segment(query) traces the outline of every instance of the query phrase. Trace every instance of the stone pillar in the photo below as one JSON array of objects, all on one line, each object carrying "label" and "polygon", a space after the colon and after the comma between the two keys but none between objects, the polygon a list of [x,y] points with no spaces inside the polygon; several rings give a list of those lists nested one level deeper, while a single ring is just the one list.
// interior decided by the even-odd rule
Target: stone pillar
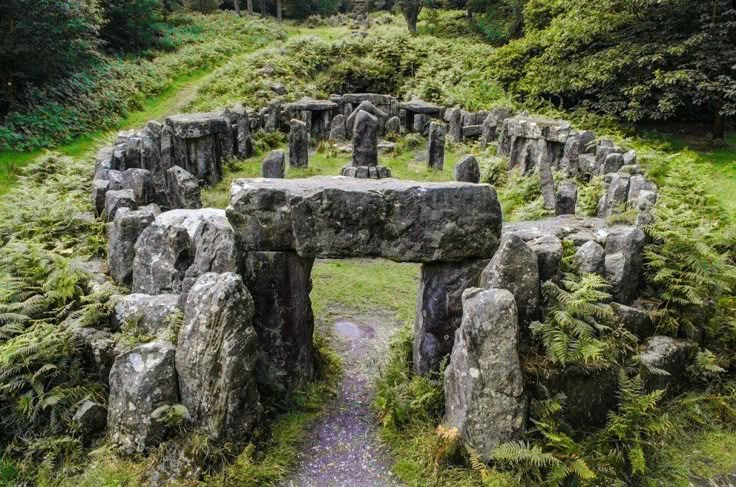
[{"label": "stone pillar", "polygon": [[[378,165],[378,136],[379,126],[377,117],[365,111],[361,110],[355,115],[352,133],[353,157],[352,164],[343,168],[341,175],[351,177],[377,179],[390,177],[391,173],[387,168]],[[349,120],[347,125],[350,126]]]},{"label": "stone pillar", "polygon": [[480,168],[476,157],[472,155],[466,155],[455,165],[455,180],[461,182],[466,182],[478,184],[480,181]]},{"label": "stone pillar", "polygon": [[289,161],[290,167],[299,168],[304,168],[308,167],[308,150],[309,138],[307,124],[294,118],[290,123],[289,146]]},{"label": "stone pillar", "polygon": [[465,447],[474,449],[483,461],[490,461],[494,449],[501,443],[522,439],[526,418],[527,402],[524,393],[524,385],[518,350],[518,326],[516,305],[513,295],[508,291],[500,289],[483,290],[473,287],[462,294],[463,318],[445,375],[445,426],[458,429]]},{"label": "stone pillar", "polygon": [[294,252],[249,252],[245,260],[244,280],[254,300],[255,306],[254,326],[258,335],[260,348],[264,353],[264,359],[260,365],[262,386],[272,389],[277,393],[291,391],[304,385],[313,377],[313,348],[312,341],[314,326],[314,319],[309,295],[311,291],[311,271],[314,259],[301,258]]},{"label": "stone pillar", "polygon": [[449,129],[448,134],[451,140],[455,142],[460,142],[462,138],[462,111],[458,108],[451,108],[446,110],[445,115],[445,119],[449,124]]},{"label": "stone pillar", "polygon": [[438,368],[442,359],[451,353],[454,342],[455,332],[462,322],[462,293],[468,288],[477,286],[481,273],[489,260],[472,260],[459,262],[435,262],[422,265],[419,291],[416,304],[416,318],[414,330],[413,360],[415,373],[423,375]]},{"label": "stone pillar", "polygon": [[444,166],[446,130],[446,126],[443,124],[431,121],[429,129],[428,156],[428,166],[433,169],[442,170]]},{"label": "stone pillar", "polygon": [[265,178],[276,178],[283,179],[285,176],[285,155],[283,150],[275,150],[270,152],[262,162],[262,176]]}]

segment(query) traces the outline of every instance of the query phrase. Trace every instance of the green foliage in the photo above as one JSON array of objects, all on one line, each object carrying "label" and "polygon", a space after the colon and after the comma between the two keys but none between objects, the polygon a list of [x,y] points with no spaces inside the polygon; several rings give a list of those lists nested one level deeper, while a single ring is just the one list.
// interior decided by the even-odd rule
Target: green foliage
[{"label": "green foliage", "polygon": [[540,182],[538,174],[529,175],[525,175],[518,169],[513,169],[508,173],[506,181],[503,186],[497,187],[498,195],[506,221],[523,221],[540,219],[551,214],[544,207],[541,191]]},{"label": "green foliage", "polygon": [[[683,333],[693,335],[714,315],[723,319],[723,312],[729,310],[736,288],[736,268],[732,251],[734,247],[734,235],[728,231],[731,223],[706,190],[698,171],[690,167],[678,165],[670,172],[660,193],[660,200],[655,210],[656,221],[646,231],[655,240],[644,249],[649,281],[657,287],[657,296],[661,303],[657,315],[660,328],[672,334]],[[713,320],[711,332],[713,336],[732,340],[733,329],[728,320]]]},{"label": "green foliage", "polygon": [[718,0],[711,2],[693,2],[686,0],[644,0],[632,2],[627,0],[579,0],[565,1],[529,0],[526,9],[526,36],[494,52],[492,61],[503,85],[523,98],[552,100],[568,108],[585,107],[630,121],[656,120],[705,114],[729,117],[736,113],[736,104],[731,94],[736,83],[732,68],[736,61],[736,51],[732,49],[736,28],[736,10],[730,0]]},{"label": "green foliage", "polygon": [[169,49],[176,47],[175,52],[161,53],[150,60],[142,59],[104,58],[85,69],[78,69],[61,80],[26,89],[14,102],[12,109],[4,118],[0,127],[0,151],[13,150],[26,151],[67,142],[85,133],[113,127],[120,118],[141,107],[146,98],[161,93],[177,78],[202,68],[219,64],[235,54],[258,48],[283,35],[275,26],[253,18],[241,18],[225,13],[207,16],[180,13],[169,20],[175,27],[169,36],[170,42]]},{"label": "green foliage", "polygon": [[111,49],[127,51],[140,51],[157,45],[164,33],[163,14],[164,6],[162,0],[100,0],[105,14],[105,23],[101,31],[101,37]]},{"label": "green foliage", "polygon": [[597,211],[598,203],[604,192],[603,176],[595,176],[589,183],[578,185],[578,197],[576,205],[576,212],[586,216],[597,216]]},{"label": "green foliage", "polygon": [[545,319],[543,323],[536,322],[531,325],[534,334],[542,343],[546,356],[551,363],[563,366],[572,364],[587,367],[606,367],[616,363],[631,352],[637,340],[615,324],[615,316],[609,304],[611,297],[607,292],[609,287],[604,278],[596,274],[587,274],[581,277],[570,274],[566,274],[560,286],[552,281],[545,282],[542,286],[545,302],[544,311]]},{"label": "green foliage", "polygon": [[406,325],[396,336],[391,345],[390,354],[387,366],[381,372],[380,377],[376,384],[376,394],[373,405],[383,426],[396,429],[400,429],[411,421],[438,421],[444,409],[444,398],[441,372],[435,372],[426,377],[415,375],[412,371],[412,350],[413,336],[412,329]]}]

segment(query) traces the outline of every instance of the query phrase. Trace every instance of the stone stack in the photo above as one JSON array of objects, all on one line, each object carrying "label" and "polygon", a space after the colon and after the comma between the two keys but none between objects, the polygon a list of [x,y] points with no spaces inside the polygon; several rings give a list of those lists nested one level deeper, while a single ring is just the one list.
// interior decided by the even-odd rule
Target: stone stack
[{"label": "stone stack", "polygon": [[390,178],[391,174],[390,170],[383,166],[378,166],[378,139],[379,119],[367,111],[361,110],[356,114],[352,114],[347,123],[348,127],[352,124],[353,157],[351,164],[343,168],[342,175],[361,179],[375,179]]}]

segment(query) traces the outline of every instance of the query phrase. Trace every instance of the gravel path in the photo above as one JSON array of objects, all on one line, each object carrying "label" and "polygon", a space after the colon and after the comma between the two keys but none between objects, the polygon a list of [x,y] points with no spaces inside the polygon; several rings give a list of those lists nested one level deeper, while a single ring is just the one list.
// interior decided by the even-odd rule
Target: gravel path
[{"label": "gravel path", "polygon": [[391,315],[375,314],[347,319],[339,318],[321,326],[331,328],[334,346],[343,359],[344,375],[337,397],[330,405],[326,414],[313,428],[305,439],[299,461],[293,474],[283,485],[291,487],[316,486],[322,487],[335,486],[367,487],[372,486],[396,486],[400,485],[391,472],[392,460],[377,439],[377,427],[369,406],[373,397],[373,383],[381,363],[387,356],[391,336],[400,326]]}]

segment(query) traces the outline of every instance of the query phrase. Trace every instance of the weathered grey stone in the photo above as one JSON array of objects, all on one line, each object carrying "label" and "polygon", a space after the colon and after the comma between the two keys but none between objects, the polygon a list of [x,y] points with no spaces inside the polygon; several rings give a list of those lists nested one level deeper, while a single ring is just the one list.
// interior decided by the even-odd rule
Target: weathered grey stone
[{"label": "weathered grey stone", "polygon": [[150,171],[156,189],[164,187],[164,171],[161,166],[161,141],[162,125],[158,122],[154,121],[150,121],[142,132],[140,149],[141,153],[141,168]]},{"label": "weathered grey stone", "polygon": [[379,109],[369,101],[363,101],[358,105],[348,117],[346,121],[346,126],[348,133],[353,133],[355,124],[358,115],[362,110],[372,115],[377,119],[379,126],[383,126],[389,117],[387,113]]},{"label": "weathered grey stone", "polygon": [[572,128],[568,122],[542,118],[534,118],[520,115],[515,117],[504,119],[500,136],[502,153],[508,155],[511,151],[510,143],[511,139],[539,139],[560,144],[565,144],[572,132]]},{"label": "weathered grey stone", "polygon": [[142,453],[158,445],[167,433],[167,426],[153,418],[155,410],[165,406],[171,406],[177,403],[177,377],[175,367],[175,347],[167,342],[152,342],[137,347],[117,357],[110,372],[110,391],[108,411],[108,427],[111,443],[127,454]]},{"label": "weathered grey stone", "polygon": [[555,215],[575,214],[577,199],[577,187],[574,181],[570,180],[565,180],[560,182],[557,189],[556,199]]},{"label": "weathered grey stone", "polygon": [[151,174],[151,172],[145,169],[129,169],[122,172],[121,176],[122,178],[121,185],[122,189],[128,189],[132,190],[137,204],[143,206],[154,202],[156,192]]},{"label": "weathered grey stone", "polygon": [[565,143],[563,157],[560,163],[560,169],[566,172],[567,176],[575,176],[581,172],[586,173],[580,161],[581,155],[590,154],[595,151],[595,133],[588,131],[583,131],[570,136]]},{"label": "weathered grey stone", "polygon": [[484,126],[479,124],[477,125],[467,125],[462,128],[463,139],[482,137]]},{"label": "weathered grey stone", "polygon": [[318,100],[308,97],[303,97],[303,98],[295,102],[286,105],[286,109],[290,111],[327,111],[337,109],[338,105],[332,101],[326,100]]},{"label": "weathered grey stone", "polygon": [[657,201],[658,195],[658,189],[655,183],[649,181],[642,175],[633,175],[630,179],[627,201],[635,208],[642,210],[651,208]]},{"label": "weathered grey stone", "polygon": [[[230,131],[228,120],[221,113],[215,112],[203,113],[184,114],[172,116],[166,119],[166,124],[173,128],[173,132],[175,137],[186,139],[197,139]],[[177,164],[182,161],[176,161]]]},{"label": "weathered grey stone", "polygon": [[97,216],[102,216],[105,210],[106,196],[107,193],[110,188],[110,181],[106,180],[98,179],[93,180],[93,199],[95,210]]},{"label": "weathered grey stone", "polygon": [[385,126],[385,130],[386,134],[400,134],[401,130],[401,123],[398,117],[395,116],[388,119]]},{"label": "weathered grey stone", "polygon": [[510,291],[514,296],[519,313],[519,320],[522,330],[522,337],[526,337],[528,333],[528,325],[539,317],[540,309],[540,281],[537,255],[517,234],[504,234],[498,250],[491,261],[481,274],[480,286],[487,289],[505,289]]},{"label": "weathered grey stone", "polygon": [[384,166],[354,166],[351,164],[344,166],[341,172],[341,176],[367,179],[374,179],[391,178],[391,170]]},{"label": "weathered grey stone", "polygon": [[308,167],[309,133],[308,134],[307,124],[298,120],[291,120],[290,124],[289,143],[289,166],[295,168],[304,168]]},{"label": "weathered grey stone", "polygon": [[601,174],[605,174],[614,173],[618,172],[624,165],[624,159],[622,154],[618,153],[609,153],[605,158],[601,166]]},{"label": "weathered grey stone", "polygon": [[176,362],[182,404],[188,408],[194,424],[203,427],[215,440],[238,439],[250,432],[260,419],[262,408],[256,384],[256,365],[258,353],[258,339],[252,324],[254,312],[253,301],[240,276],[233,273],[208,273],[201,276],[191,289],[186,305],[184,323],[178,335]]},{"label": "weathered grey stone", "polygon": [[234,181],[227,215],[235,231],[241,251],[257,250],[280,251],[296,250],[302,257],[383,257],[391,260],[420,262],[449,261],[490,257],[497,247],[501,224],[501,214],[495,191],[491,186],[465,183],[420,183],[390,179],[372,180],[337,177],[315,177],[306,179],[243,179]]},{"label": "weathered grey stone", "polygon": [[232,227],[228,221],[223,210],[217,210],[213,212],[209,212],[202,215],[196,215],[192,218],[201,218],[194,232],[190,234],[192,241],[194,253],[194,258],[191,266],[187,269],[182,286],[182,292],[186,294],[197,279],[202,275],[210,272],[219,273],[236,272],[240,269],[241,261]]},{"label": "weathered grey stone", "polygon": [[546,140],[540,139],[535,142],[538,147],[537,152],[538,156],[535,163],[539,176],[541,193],[544,201],[544,208],[549,211],[555,211],[557,203],[557,197],[555,191],[554,177],[552,172],[553,166],[553,156]]},{"label": "weathered grey stone", "polygon": [[355,117],[354,125],[352,127],[353,131],[352,144],[353,142],[352,165],[356,167],[361,166],[378,166],[378,152],[377,148],[378,140],[378,119],[374,116],[367,112],[361,111]]},{"label": "weathered grey stone", "polygon": [[414,329],[413,354],[414,372],[424,375],[433,370],[437,370],[442,360],[451,353],[455,338],[455,332],[459,327],[463,318],[462,295],[466,289],[477,286],[480,275],[489,260],[483,259],[453,263],[439,262],[422,264],[419,290],[416,302],[416,317]]},{"label": "weathered grey stone", "polygon": [[113,147],[106,147],[101,149],[96,153],[95,158],[95,179],[105,179],[101,178],[100,174],[110,170],[116,169],[113,165]]},{"label": "weathered grey stone", "polygon": [[546,235],[529,242],[529,247],[533,250],[537,257],[539,276],[541,282],[552,280],[557,280],[559,276],[563,253],[563,249],[562,242],[556,237],[550,235]]},{"label": "weathered grey stone", "polygon": [[281,126],[281,103],[277,100],[272,100],[269,104],[265,112],[264,123],[264,130],[267,132],[273,132],[278,131]]},{"label": "weathered grey stone", "polygon": [[346,129],[346,120],[345,116],[340,114],[334,117],[331,123],[330,140],[337,141],[341,141],[346,140],[347,136]]},{"label": "weathered grey stone", "polygon": [[572,240],[575,246],[580,246],[590,240],[605,243],[609,231],[605,219],[572,215],[562,215],[543,219],[523,222],[504,223],[503,228],[503,233],[513,233],[519,236],[526,242],[530,242],[537,238],[547,235],[555,236],[561,240]]},{"label": "weathered grey stone", "polygon": [[249,252],[245,258],[244,273],[244,280],[255,301],[254,326],[259,337],[261,350],[263,351],[261,367],[262,386],[273,390],[277,395],[300,388],[306,385],[312,377],[314,371],[312,342],[314,326],[314,319],[309,295],[312,287],[311,278],[311,271],[314,259],[299,257],[295,252]]},{"label": "weathered grey stone", "polygon": [[609,233],[605,250],[605,277],[611,285],[611,293],[615,301],[624,304],[630,304],[636,298],[640,282],[640,277],[642,266],[645,236],[641,229],[634,227],[614,227]]},{"label": "weathered grey stone", "polygon": [[522,373],[518,353],[518,332],[517,311],[513,295],[506,290],[496,289],[485,290],[473,288],[462,293],[463,317],[461,325],[457,332],[450,362],[445,372],[445,425],[458,430],[466,447],[471,448],[485,461],[490,461],[493,450],[501,443],[520,439],[523,435],[527,409]]},{"label": "weathered grey stone", "polygon": [[105,215],[106,221],[110,222],[114,220],[116,213],[122,208],[127,208],[134,210],[138,208],[133,189],[126,189],[124,190],[107,191],[105,195]]},{"label": "weathered grey stone", "polygon": [[655,326],[650,314],[644,310],[613,302],[611,306],[617,318],[626,329],[641,339],[647,338],[653,335],[655,331]]},{"label": "weathered grey stone", "polygon": [[456,165],[454,171],[456,181],[467,182],[476,184],[480,183],[480,168],[476,157],[472,155],[464,155]]},{"label": "weathered grey stone", "polygon": [[170,167],[166,172],[166,181],[168,205],[170,209],[198,209],[202,207],[201,194],[199,180],[190,173],[179,166]]},{"label": "weathered grey stone", "polygon": [[122,208],[117,211],[114,219],[108,229],[108,257],[110,277],[119,285],[129,286],[132,282],[135,253],[135,245],[142,232],[153,222],[161,211],[154,204],[137,210],[131,210],[127,208]]},{"label": "weathered grey stone", "polygon": [[600,200],[598,210],[598,216],[606,218],[614,214],[619,213],[624,210],[624,206],[627,200],[629,189],[631,176],[623,173],[616,173],[606,176],[609,179],[606,193]]},{"label": "weathered grey stone", "polygon": [[84,400],[79,406],[73,417],[73,422],[79,427],[81,432],[85,435],[93,435],[104,431],[107,423],[107,408],[90,400]]},{"label": "weathered grey stone", "polygon": [[[162,129],[161,135],[160,158],[160,165],[163,171],[175,165],[175,157],[174,148],[175,144],[174,139],[174,132],[172,127],[166,124]],[[183,162],[186,158],[186,154],[182,158]]]},{"label": "weathered grey stone", "polygon": [[142,232],[135,245],[135,253],[132,290],[136,293],[155,295],[160,294],[181,294],[183,278],[193,259],[193,246],[191,238],[185,227],[158,222],[158,218]]},{"label": "weathered grey stone", "polygon": [[461,142],[463,134],[462,117],[462,110],[458,108],[448,108],[445,111],[444,121],[448,122],[448,137],[455,142]]},{"label": "weathered grey stone", "polygon": [[687,378],[687,368],[693,360],[698,348],[696,343],[686,340],[681,340],[663,336],[653,336],[647,340],[644,346],[645,350],[639,354],[639,358],[643,364],[666,372],[670,375],[651,374],[647,375],[646,385],[649,390],[666,389],[670,392],[676,392],[682,388]]},{"label": "weathered grey stone", "polygon": [[283,150],[273,150],[264,159],[262,163],[262,174],[264,178],[285,178],[285,155]]},{"label": "weathered grey stone", "polygon": [[633,150],[631,150],[623,154],[623,160],[624,166],[636,165],[637,163],[637,153]]},{"label": "weathered grey stone", "polygon": [[600,167],[595,156],[591,154],[580,154],[578,160],[578,172],[583,176],[591,177],[599,175],[600,171]]},{"label": "weathered grey stone", "polygon": [[500,108],[496,108],[491,111],[482,122],[483,127],[482,142],[484,144],[488,144],[494,141],[498,138],[498,133],[504,121],[511,116],[511,111],[507,108],[502,107]]},{"label": "weathered grey stone", "polygon": [[400,108],[407,111],[417,114],[424,114],[434,116],[438,116],[442,111],[441,107],[425,101],[417,99],[413,99],[407,102],[400,103]]},{"label": "weathered grey stone", "polygon": [[444,166],[446,134],[446,125],[436,122],[431,122],[429,128],[428,155],[428,166],[433,169],[442,170]]},{"label": "weathered grey stone", "polygon": [[422,114],[418,114],[413,117],[413,122],[411,125],[411,129],[416,133],[427,136],[432,118],[428,115]]},{"label": "weathered grey stone", "polygon": [[183,311],[180,306],[180,296],[176,294],[165,294],[153,296],[142,294],[131,294],[116,297],[110,320],[110,324],[113,329],[119,330],[126,324],[134,324],[143,334],[164,339],[172,320]]},{"label": "weathered grey stone", "polygon": [[574,257],[573,264],[578,273],[582,275],[594,273],[603,276],[604,274],[605,250],[601,245],[594,241],[590,240],[578,248]]}]

